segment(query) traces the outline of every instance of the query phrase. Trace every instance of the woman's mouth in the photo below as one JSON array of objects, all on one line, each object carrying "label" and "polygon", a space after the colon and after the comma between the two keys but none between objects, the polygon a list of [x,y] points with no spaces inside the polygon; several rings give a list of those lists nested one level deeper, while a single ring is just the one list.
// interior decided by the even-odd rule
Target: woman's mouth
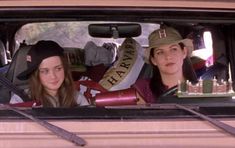
[{"label": "woman's mouth", "polygon": [[175,64],[176,63],[167,63],[166,66],[171,66]]},{"label": "woman's mouth", "polygon": [[50,83],[53,85],[55,85],[59,82],[57,81],[53,82]]}]

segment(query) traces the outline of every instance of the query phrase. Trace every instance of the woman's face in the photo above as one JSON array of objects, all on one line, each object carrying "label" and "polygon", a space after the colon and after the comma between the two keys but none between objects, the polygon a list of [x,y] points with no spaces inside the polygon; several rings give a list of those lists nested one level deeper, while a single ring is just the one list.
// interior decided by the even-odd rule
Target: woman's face
[{"label": "woman's face", "polygon": [[63,65],[60,57],[58,56],[54,56],[52,57],[51,57],[44,59],[41,63],[39,67],[39,78],[44,88],[50,95],[54,96],[56,95],[58,90],[62,84],[64,80],[65,77]]},{"label": "woman's face", "polygon": [[158,66],[160,73],[165,74],[175,74],[178,72],[182,72],[182,67],[184,58],[186,57],[187,53],[185,48],[184,47],[183,51],[179,45],[180,44],[173,44],[169,45],[165,45],[161,46],[158,48],[153,49],[153,57],[151,57],[151,62],[156,66]]}]

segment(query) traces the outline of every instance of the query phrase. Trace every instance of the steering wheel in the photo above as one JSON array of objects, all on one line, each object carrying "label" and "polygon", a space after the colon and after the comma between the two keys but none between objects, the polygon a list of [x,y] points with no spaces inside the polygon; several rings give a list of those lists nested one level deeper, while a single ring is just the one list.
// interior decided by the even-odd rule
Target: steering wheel
[{"label": "steering wheel", "polygon": [[158,103],[165,103],[169,101],[167,100],[173,100],[171,99],[173,98],[169,99],[169,96],[172,96],[177,92],[178,88],[179,87],[176,86],[172,87],[164,92],[163,94],[158,97]]},{"label": "steering wheel", "polygon": [[177,85],[173,87],[172,87],[164,92],[163,94],[159,96],[159,98],[169,96],[175,94],[175,93],[178,89]]}]

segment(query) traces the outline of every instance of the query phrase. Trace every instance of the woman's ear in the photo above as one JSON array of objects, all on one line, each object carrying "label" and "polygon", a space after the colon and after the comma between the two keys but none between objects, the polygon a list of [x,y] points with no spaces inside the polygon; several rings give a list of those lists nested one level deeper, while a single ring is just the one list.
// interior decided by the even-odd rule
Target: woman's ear
[{"label": "woman's ear", "polygon": [[150,62],[155,66],[157,66],[157,64],[154,58],[151,56],[150,58]]}]

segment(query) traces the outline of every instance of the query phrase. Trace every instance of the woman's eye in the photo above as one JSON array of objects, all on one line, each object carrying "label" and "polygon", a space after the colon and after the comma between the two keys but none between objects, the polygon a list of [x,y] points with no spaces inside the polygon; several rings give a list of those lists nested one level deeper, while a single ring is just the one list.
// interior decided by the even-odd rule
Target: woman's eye
[{"label": "woman's eye", "polygon": [[174,53],[178,52],[179,49],[177,48],[171,48],[171,52]]},{"label": "woman's eye", "polygon": [[46,70],[40,70],[39,72],[42,74],[47,74],[48,72],[48,70],[44,69]]},{"label": "woman's eye", "polygon": [[63,67],[55,67],[57,68],[54,70],[59,71],[63,70]]},{"label": "woman's eye", "polygon": [[157,53],[156,51],[156,55],[162,55],[164,53],[162,51],[158,51]]},{"label": "woman's eye", "polygon": [[173,51],[177,51],[179,49],[175,48],[172,48]]}]

